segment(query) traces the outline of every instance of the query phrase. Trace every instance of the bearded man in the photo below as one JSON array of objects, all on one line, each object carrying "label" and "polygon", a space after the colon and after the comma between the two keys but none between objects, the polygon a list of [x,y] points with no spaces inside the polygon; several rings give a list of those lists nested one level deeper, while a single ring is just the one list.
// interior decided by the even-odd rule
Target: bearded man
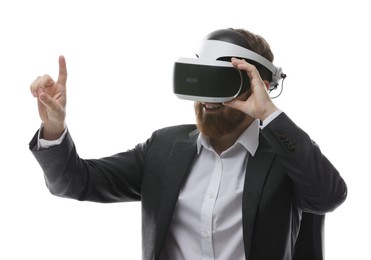
[{"label": "bearded man", "polygon": [[[228,59],[233,66],[247,75],[251,87],[231,101],[223,103],[195,101],[196,125],[179,125],[158,130],[145,142],[137,145],[134,149],[111,156],[93,160],[84,160],[78,156],[74,143],[65,123],[67,69],[65,59],[62,55],[59,59],[59,76],[56,82],[48,76],[39,77],[31,84],[31,92],[37,99],[42,128],[37,132],[30,144],[30,149],[43,169],[47,185],[51,192],[58,196],[104,203],[113,202],[141,201],[142,208],[143,260],[186,259],[259,260],[322,259],[322,227],[324,214],[335,209],[345,200],[347,193],[346,185],[336,169],[321,152],[317,144],[284,113],[275,106],[268,93],[272,75],[258,64],[237,58]],[[227,29],[240,36],[243,47],[260,55],[273,62],[273,55],[268,44],[262,37],[245,30]]]}]

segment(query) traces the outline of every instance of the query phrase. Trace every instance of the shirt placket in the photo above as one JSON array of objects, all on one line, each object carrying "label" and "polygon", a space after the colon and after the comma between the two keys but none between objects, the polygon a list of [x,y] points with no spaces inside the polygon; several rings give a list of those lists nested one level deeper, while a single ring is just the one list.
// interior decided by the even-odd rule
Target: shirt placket
[{"label": "shirt placket", "polygon": [[213,214],[216,201],[218,194],[222,176],[223,166],[221,158],[217,154],[215,162],[215,167],[206,193],[203,199],[201,211],[201,229],[202,251],[202,259],[205,260],[214,259],[213,237]]}]

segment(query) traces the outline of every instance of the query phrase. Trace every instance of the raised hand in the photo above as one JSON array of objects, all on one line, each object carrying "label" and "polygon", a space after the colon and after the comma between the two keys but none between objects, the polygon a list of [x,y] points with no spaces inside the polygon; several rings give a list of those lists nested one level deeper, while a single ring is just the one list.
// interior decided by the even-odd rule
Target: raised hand
[{"label": "raised hand", "polygon": [[231,101],[225,103],[224,105],[241,111],[245,113],[254,118],[259,119],[263,121],[265,119],[275,111],[277,110],[277,108],[272,101],[267,91],[270,82],[262,80],[258,71],[255,66],[249,63],[244,60],[233,58],[231,63],[238,69],[244,71],[248,74],[251,84],[251,94],[246,101],[235,99]]},{"label": "raised hand", "polygon": [[44,126],[43,131],[43,138],[50,140],[58,139],[63,133],[65,128],[66,108],[66,103],[67,99],[66,94],[67,71],[65,58],[61,55],[59,58],[59,72],[58,79],[56,82],[48,75],[40,76],[35,79],[31,85],[30,88],[32,95],[37,98],[39,114]]}]

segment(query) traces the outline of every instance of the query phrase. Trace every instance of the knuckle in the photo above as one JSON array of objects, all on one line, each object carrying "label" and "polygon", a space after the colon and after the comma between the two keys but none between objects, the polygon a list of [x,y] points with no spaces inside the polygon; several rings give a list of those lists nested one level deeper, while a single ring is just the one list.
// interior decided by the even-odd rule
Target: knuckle
[{"label": "knuckle", "polygon": [[40,79],[39,84],[42,87],[49,87],[53,85],[54,83],[53,79],[48,75],[46,74]]},{"label": "knuckle", "polygon": [[51,78],[47,78],[45,82],[45,87],[49,87],[53,85],[54,83],[54,82]]},{"label": "knuckle", "polygon": [[31,84],[30,86],[30,90],[33,92],[37,91],[38,87],[39,89],[39,84],[41,77],[37,77]]},{"label": "knuckle", "polygon": [[251,69],[253,70],[257,70],[256,66],[252,64],[250,64]]}]

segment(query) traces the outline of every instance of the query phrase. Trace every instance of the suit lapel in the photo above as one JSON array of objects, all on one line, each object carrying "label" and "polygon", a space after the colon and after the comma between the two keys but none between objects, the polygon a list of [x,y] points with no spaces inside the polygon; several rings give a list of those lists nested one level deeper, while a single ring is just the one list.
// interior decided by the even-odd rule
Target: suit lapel
[{"label": "suit lapel", "polygon": [[183,183],[190,170],[190,167],[197,151],[196,141],[198,136],[198,131],[194,131],[185,137],[178,139],[174,144],[168,160],[168,165],[164,177],[161,193],[161,202],[157,220],[156,245],[155,251],[156,253],[156,257],[158,257],[162,246],[165,240],[176,203],[178,199],[179,193]]},{"label": "suit lapel", "polygon": [[245,249],[246,255],[247,260],[251,250],[252,237],[253,237],[255,219],[261,196],[264,186],[265,181],[275,155],[271,150],[269,146],[266,142],[264,138],[260,135],[259,145],[258,149],[255,154],[254,157],[250,156],[248,161],[246,174],[244,186],[243,201],[242,209],[243,213],[243,232]]}]

